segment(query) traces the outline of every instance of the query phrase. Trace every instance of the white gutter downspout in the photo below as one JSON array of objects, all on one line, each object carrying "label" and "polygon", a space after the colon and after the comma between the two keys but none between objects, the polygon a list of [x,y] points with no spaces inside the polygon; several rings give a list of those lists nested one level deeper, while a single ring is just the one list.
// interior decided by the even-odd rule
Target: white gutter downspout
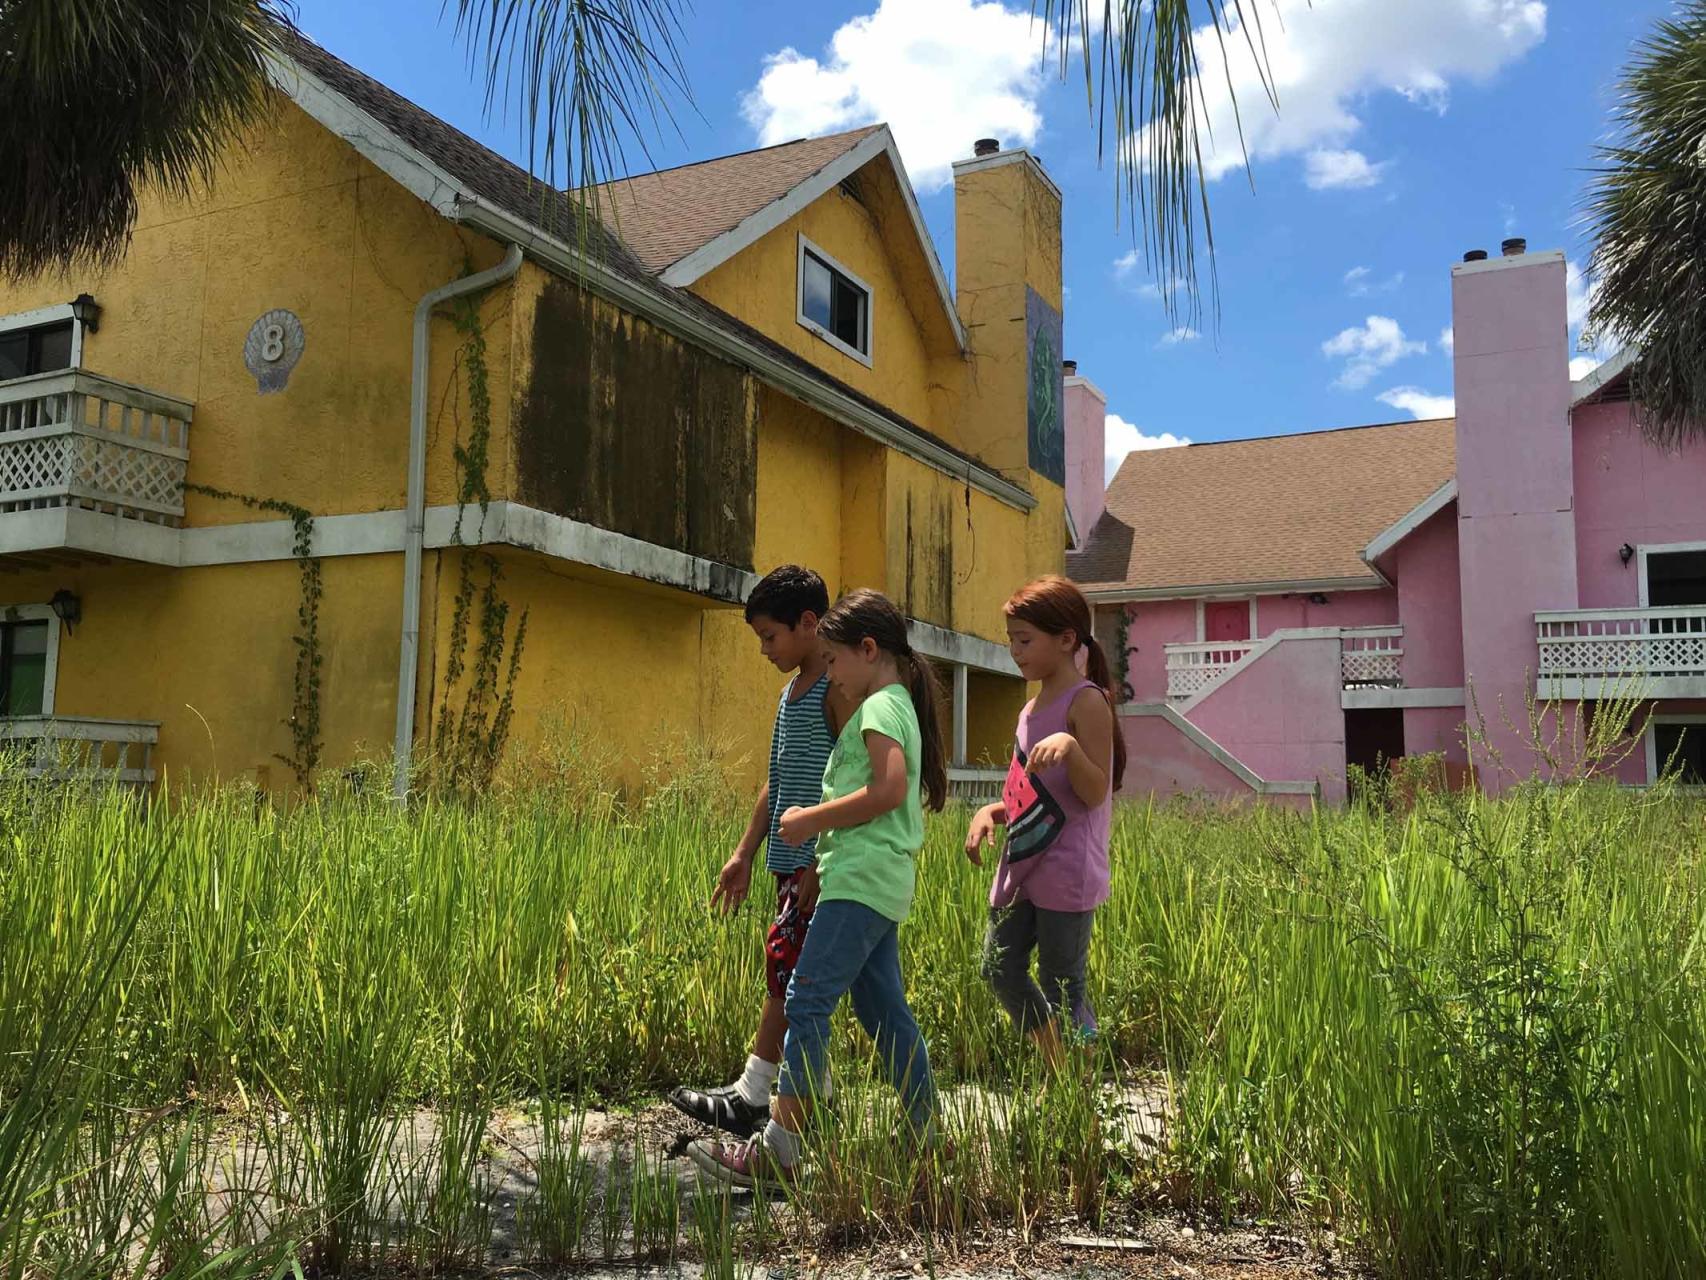
[{"label": "white gutter downspout", "polygon": [[418,675],[421,586],[425,514],[426,430],[430,323],[433,310],[445,301],[482,290],[513,278],[524,259],[520,246],[512,243],[498,266],[436,287],[421,298],[414,312],[403,596],[394,752],[394,796],[402,802],[408,794],[415,719],[415,693]]}]

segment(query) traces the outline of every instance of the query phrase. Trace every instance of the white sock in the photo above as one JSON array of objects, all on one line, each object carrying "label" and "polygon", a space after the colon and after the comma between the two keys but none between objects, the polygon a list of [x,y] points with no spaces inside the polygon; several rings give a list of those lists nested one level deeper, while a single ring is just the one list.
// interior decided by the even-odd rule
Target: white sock
[{"label": "white sock", "polygon": [[755,1055],[749,1055],[743,1074],[735,1084],[733,1089],[751,1106],[765,1106],[769,1104],[772,1089],[779,1076],[780,1064],[767,1061]]},{"label": "white sock", "polygon": [[802,1145],[800,1137],[786,1129],[776,1119],[770,1119],[762,1133],[762,1141],[784,1166],[793,1166],[799,1162],[802,1152]]}]

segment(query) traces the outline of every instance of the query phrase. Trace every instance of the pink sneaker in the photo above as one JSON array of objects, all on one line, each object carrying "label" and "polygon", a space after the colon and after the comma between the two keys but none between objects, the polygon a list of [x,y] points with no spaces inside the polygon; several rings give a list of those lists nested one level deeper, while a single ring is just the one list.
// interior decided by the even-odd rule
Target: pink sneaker
[{"label": "pink sneaker", "polygon": [[732,1143],[708,1139],[695,1140],[687,1148],[686,1155],[700,1170],[714,1179],[737,1187],[749,1189],[761,1183],[782,1187],[792,1187],[798,1180],[797,1166],[783,1164],[761,1139],[756,1137],[744,1142]]}]

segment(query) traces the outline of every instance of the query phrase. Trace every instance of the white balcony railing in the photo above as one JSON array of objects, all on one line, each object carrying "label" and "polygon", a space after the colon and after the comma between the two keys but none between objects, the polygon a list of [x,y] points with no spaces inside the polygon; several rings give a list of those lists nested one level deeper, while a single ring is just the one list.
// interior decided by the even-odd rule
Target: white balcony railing
[{"label": "white balcony railing", "polygon": [[1167,695],[1170,701],[1186,701],[1215,684],[1234,666],[1256,648],[1256,643],[1249,641],[1168,644],[1164,647],[1167,675]]},{"label": "white balcony railing", "polygon": [[182,522],[191,404],[83,371],[69,369],[0,383],[0,513],[73,506],[174,526]]},{"label": "white balcony railing", "polygon": [[1233,668],[1253,652],[1285,639],[1340,639],[1342,680],[1345,689],[1394,688],[1402,686],[1403,630],[1399,625],[1352,628],[1313,628],[1277,632],[1259,641],[1165,644],[1168,701],[1175,704],[1187,703],[1218,684]]},{"label": "white balcony railing", "polygon": [[112,781],[135,786],[153,784],[152,750],[158,739],[158,723],[43,716],[0,718],[0,756],[8,757],[32,777],[58,781]]},{"label": "white balcony railing", "polygon": [[1636,609],[1596,609],[1536,613],[1538,657],[1537,695],[1544,699],[1589,699],[1620,696],[1677,697],[1706,697],[1706,605]]},{"label": "white balcony railing", "polygon": [[1006,775],[1005,770],[961,767],[955,766],[947,769],[949,797],[973,804],[986,804],[1000,799]]},{"label": "white balcony railing", "polygon": [[1396,688],[1402,685],[1401,662],[1404,651],[1402,647],[1403,628],[1398,626],[1346,628],[1341,631],[1341,660],[1343,683],[1345,688]]}]

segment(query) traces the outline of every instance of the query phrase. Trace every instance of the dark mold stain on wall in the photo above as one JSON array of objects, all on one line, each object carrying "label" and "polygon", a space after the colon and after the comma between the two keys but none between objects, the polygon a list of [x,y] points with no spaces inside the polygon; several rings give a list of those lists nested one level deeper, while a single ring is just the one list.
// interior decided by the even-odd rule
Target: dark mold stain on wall
[{"label": "dark mold stain on wall", "polygon": [[527,505],[744,570],[752,569],[756,517],[757,395],[744,371],[709,355],[563,281],[552,281],[539,299],[534,322],[531,379],[517,413],[518,499]]},{"label": "dark mold stain on wall", "polygon": [[955,575],[953,544],[954,507],[950,495],[935,485],[907,490],[905,511],[905,552],[904,611],[910,616],[952,630]]}]

